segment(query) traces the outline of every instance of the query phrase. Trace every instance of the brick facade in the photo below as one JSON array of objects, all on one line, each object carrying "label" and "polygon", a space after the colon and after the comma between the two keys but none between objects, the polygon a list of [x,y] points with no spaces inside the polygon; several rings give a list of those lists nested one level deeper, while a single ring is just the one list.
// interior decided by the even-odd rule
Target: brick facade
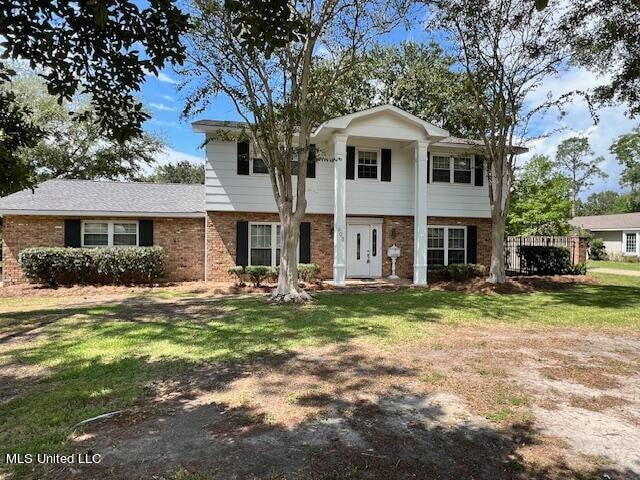
[{"label": "brick facade", "polygon": [[[154,218],[154,244],[164,248],[166,255],[166,280],[177,281],[202,280],[204,276],[204,265],[205,223],[204,218]],[[25,282],[18,262],[18,254],[24,249],[30,247],[64,247],[64,217],[16,216],[5,216],[3,222],[4,237],[3,248],[3,280],[6,285]],[[84,218],[100,220],[118,220],[105,218]]]},{"label": "brick facade", "polygon": [[[205,278],[210,281],[233,281],[227,270],[236,264],[236,221],[263,222],[279,222],[278,214],[229,212],[209,212],[206,219],[198,218],[154,218],[154,244],[163,247],[167,255],[166,266],[166,280],[185,281],[201,280]],[[64,246],[64,217],[16,216],[6,216],[4,220],[3,271],[5,284],[19,283],[25,281],[18,264],[18,253],[25,248],[47,246]],[[383,221],[382,230],[382,274],[387,277],[391,272],[391,262],[386,253],[388,247],[395,243],[403,251],[397,262],[397,274],[402,278],[411,278],[413,274],[413,216],[382,216]],[[309,214],[303,221],[311,223],[311,262],[319,264],[322,278],[331,278],[333,271],[333,215]],[[491,219],[477,219],[428,217],[428,225],[476,225],[478,229],[477,262],[488,267],[490,261]]]},{"label": "brick facade", "polygon": [[[236,265],[236,227],[237,221],[261,222],[279,222],[278,214],[260,213],[216,212],[208,212],[207,221],[207,280],[214,281],[233,281],[233,277],[228,274],[228,269]],[[317,215],[309,214],[302,221],[311,223],[311,262],[320,265],[320,274],[322,278],[331,278],[333,270],[333,239],[332,235],[333,221],[333,215]]]},{"label": "brick facade", "polygon": [[[207,221],[207,279],[211,281],[230,281],[234,279],[227,272],[236,262],[236,225],[237,221],[262,222],[279,222],[278,214],[230,212],[208,212]],[[391,261],[386,254],[387,248],[394,243],[401,248],[401,256],[396,263],[396,273],[402,278],[413,278],[413,216],[382,216],[383,221],[382,268],[383,277],[391,274]],[[303,221],[311,223],[311,262],[319,264],[322,278],[331,278],[333,273],[333,216],[325,214],[310,214]],[[490,264],[491,242],[491,219],[428,217],[428,225],[468,226],[473,225],[477,226],[478,241],[477,246],[477,262],[486,266]]]}]

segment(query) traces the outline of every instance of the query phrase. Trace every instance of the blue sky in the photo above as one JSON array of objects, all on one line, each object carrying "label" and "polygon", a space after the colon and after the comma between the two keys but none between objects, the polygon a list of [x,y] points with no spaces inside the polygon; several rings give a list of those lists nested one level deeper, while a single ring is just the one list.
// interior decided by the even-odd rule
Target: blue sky
[{"label": "blue sky", "polygon": [[[141,98],[153,117],[145,125],[145,129],[161,134],[167,143],[167,150],[156,157],[159,163],[173,162],[184,159],[203,162],[204,153],[200,146],[202,142],[202,134],[192,133],[190,121],[204,118],[224,120],[241,120],[231,102],[222,96],[217,98],[207,112],[187,121],[181,119],[180,114],[184,104],[184,93],[178,90],[179,77],[172,69],[167,68],[157,77],[149,75],[141,91]],[[595,126],[586,105],[582,100],[577,99],[566,107],[567,115],[560,120],[556,114],[550,114],[536,123],[535,128],[539,131],[551,131],[561,127],[563,130],[548,137],[530,143],[531,152],[523,160],[536,153],[554,155],[558,144],[564,139],[576,135],[587,135],[596,154],[606,158],[601,166],[609,175],[607,179],[597,181],[593,187],[581,196],[608,189],[620,190],[618,183],[620,168],[607,150],[611,143],[620,135],[629,131],[640,123],[625,117],[625,106],[610,107],[599,110],[600,122]],[[533,97],[542,96],[551,91],[555,96],[573,89],[587,89],[607,80],[580,68],[573,68],[558,78],[549,78]],[[420,24],[416,24],[409,30],[399,26],[384,39],[385,43],[400,42],[404,40],[429,41],[429,35]]]}]

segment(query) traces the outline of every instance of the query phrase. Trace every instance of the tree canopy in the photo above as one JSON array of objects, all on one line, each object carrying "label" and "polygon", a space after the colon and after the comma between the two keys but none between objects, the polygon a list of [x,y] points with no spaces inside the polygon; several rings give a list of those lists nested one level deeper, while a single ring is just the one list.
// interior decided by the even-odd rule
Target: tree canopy
[{"label": "tree canopy", "polygon": [[[467,136],[477,135],[472,119],[475,105],[471,92],[465,84],[466,74],[454,69],[456,58],[444,51],[442,47],[435,43],[424,44],[410,41],[395,45],[376,45],[366,54],[361,62],[338,82],[329,101],[327,112],[328,117],[336,117],[382,104],[392,104],[450,131],[452,135]],[[315,73],[324,66],[320,62]]]},{"label": "tree canopy", "polygon": [[640,126],[632,131],[617,138],[611,146],[610,151],[615,157],[623,168],[620,180],[620,186],[629,187],[635,198],[635,203],[640,204],[640,174]]},{"label": "tree canopy", "polygon": [[594,153],[589,144],[589,140],[584,137],[571,137],[561,142],[557,148],[556,157],[556,162],[560,170],[567,175],[571,182],[571,210],[572,216],[575,216],[580,193],[592,186],[595,178],[606,178],[608,175],[598,165],[604,161],[602,156],[595,157]]},{"label": "tree canopy", "polygon": [[[75,94],[86,94],[91,98],[93,118],[103,134],[112,139],[125,140],[142,134],[142,123],[149,117],[134,94],[140,87],[148,73],[157,73],[166,63],[181,64],[184,59],[185,47],[179,38],[188,28],[188,16],[169,0],[148,0],[143,9],[132,0],[95,0],[90,2],[79,0],[13,0],[3,3],[0,9],[0,33],[4,58],[27,60],[31,68],[39,71],[47,86],[48,92],[61,100],[71,101]],[[79,111],[80,116],[90,117]],[[12,72],[4,68],[10,77]]]},{"label": "tree canopy", "polygon": [[[27,70],[12,80],[11,89],[17,103],[23,106],[23,113],[34,124],[39,126],[44,134],[33,144],[24,146],[15,153],[21,158],[21,164],[31,171],[37,181],[53,178],[98,179],[135,179],[145,166],[151,165],[154,161],[154,156],[163,146],[163,142],[158,138],[146,133],[126,141],[115,141],[105,136],[94,120],[97,114],[93,109],[93,104],[84,96],[76,96],[72,102],[58,102],[56,97],[49,94],[43,79]],[[14,191],[30,186],[28,182],[15,181],[9,190]],[[70,112],[81,112],[82,116],[74,119]]]},{"label": "tree canopy", "polygon": [[570,230],[568,221],[571,217],[571,183],[567,177],[558,172],[553,161],[547,156],[538,155],[533,157],[524,167],[516,179],[512,196],[507,231],[509,235],[566,235]]},{"label": "tree canopy", "polygon": [[186,160],[182,160],[177,162],[164,165],[160,165],[156,167],[151,175],[142,180],[158,183],[171,183],[194,184],[204,184],[205,180],[205,169],[204,165],[190,162]]}]

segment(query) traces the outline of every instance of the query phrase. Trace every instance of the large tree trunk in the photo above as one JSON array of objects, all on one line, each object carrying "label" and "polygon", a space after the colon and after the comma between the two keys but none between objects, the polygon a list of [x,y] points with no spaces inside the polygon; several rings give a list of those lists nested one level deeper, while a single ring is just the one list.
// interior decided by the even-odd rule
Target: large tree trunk
[{"label": "large tree trunk", "polygon": [[311,300],[309,294],[299,287],[298,282],[297,260],[299,237],[300,220],[297,220],[295,215],[290,214],[287,212],[280,212],[281,226],[281,237],[282,243],[277,287],[272,294],[271,300],[276,303],[302,303]]},{"label": "large tree trunk", "polygon": [[506,279],[504,247],[505,229],[506,224],[505,217],[496,208],[492,208],[492,223],[491,246],[491,261],[488,282],[495,284],[504,283]]}]

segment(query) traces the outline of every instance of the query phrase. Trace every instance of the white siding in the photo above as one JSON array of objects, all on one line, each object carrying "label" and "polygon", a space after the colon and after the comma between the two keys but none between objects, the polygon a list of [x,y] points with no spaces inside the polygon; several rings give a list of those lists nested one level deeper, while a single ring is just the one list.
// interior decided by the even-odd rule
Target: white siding
[{"label": "white siding", "polygon": [[[414,215],[414,149],[409,138],[424,137],[424,128],[400,120],[391,114],[383,114],[354,121],[347,130],[349,137],[348,144],[357,147],[379,149],[389,147],[392,151],[392,164],[391,183],[378,180],[347,180],[346,189],[347,215]],[[277,212],[268,175],[238,175],[236,161],[236,142],[213,141],[207,144],[206,182],[206,210],[218,211]],[[486,176],[483,187],[430,183],[427,188],[427,213],[432,216],[467,217],[490,217]],[[316,165],[316,178],[307,179],[307,212],[333,214],[334,163],[319,161]],[[318,149],[330,158],[333,153],[333,146],[319,144]],[[454,154],[460,151],[447,151],[439,147],[435,154]],[[384,140],[376,138],[383,136]]]},{"label": "white siding", "polygon": [[605,251],[610,254],[618,253],[622,253],[622,247],[623,235],[622,231],[603,231],[599,232],[593,232],[594,236],[602,239],[605,247]]}]

